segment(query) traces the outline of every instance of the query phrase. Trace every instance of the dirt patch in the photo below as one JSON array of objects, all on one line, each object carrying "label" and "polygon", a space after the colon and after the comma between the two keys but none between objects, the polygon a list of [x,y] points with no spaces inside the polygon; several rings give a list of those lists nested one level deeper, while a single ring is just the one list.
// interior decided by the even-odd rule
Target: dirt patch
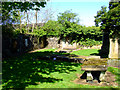
[{"label": "dirt patch", "polygon": [[114,81],[116,81],[115,76],[115,75],[108,71],[106,71],[105,76],[105,82],[100,82],[100,84],[97,80],[93,80],[93,82],[86,82],[86,79],[83,79],[79,78],[83,75],[81,74],[79,75],[78,73],[77,76],[78,78],[76,80],[72,81],[77,84],[87,85],[98,86],[116,86],[114,87],[118,86],[118,83]]}]

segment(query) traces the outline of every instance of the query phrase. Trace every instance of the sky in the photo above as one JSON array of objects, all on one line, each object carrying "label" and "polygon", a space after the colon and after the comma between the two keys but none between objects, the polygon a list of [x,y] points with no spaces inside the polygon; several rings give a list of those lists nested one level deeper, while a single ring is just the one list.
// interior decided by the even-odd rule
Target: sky
[{"label": "sky", "polygon": [[80,19],[80,23],[79,24],[87,26],[93,26],[95,25],[94,20],[95,18],[93,17],[97,15],[97,10],[98,12],[101,8],[101,6],[105,6],[108,7],[109,5],[109,0],[49,0],[51,1],[47,2],[47,4],[45,8],[43,10],[50,7],[52,11],[53,13],[54,11],[53,17],[52,15],[53,19],[53,20],[57,20],[57,15],[59,15],[59,13],[62,13],[67,10],[72,10],[72,12],[78,14],[78,18]]}]

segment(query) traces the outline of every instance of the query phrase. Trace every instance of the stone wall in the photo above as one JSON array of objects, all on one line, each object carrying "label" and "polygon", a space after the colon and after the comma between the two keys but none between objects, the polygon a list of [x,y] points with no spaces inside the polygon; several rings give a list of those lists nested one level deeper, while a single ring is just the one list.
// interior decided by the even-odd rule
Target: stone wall
[{"label": "stone wall", "polygon": [[46,44],[46,41],[44,37],[40,38],[38,38],[32,35],[24,34],[19,34],[18,36],[14,38],[9,36],[7,36],[7,35],[2,37],[2,54],[3,58],[6,57],[10,57],[24,53],[28,51],[37,49],[44,48]]},{"label": "stone wall", "polygon": [[120,38],[116,38],[114,39],[110,39],[110,43],[109,52],[109,58],[120,58]]},{"label": "stone wall", "polygon": [[58,45],[59,38],[57,37],[51,37],[47,38],[48,45],[46,46],[49,48],[59,48],[59,43]]},{"label": "stone wall", "polygon": [[85,49],[101,49],[102,45],[96,45],[94,46],[93,46],[89,47],[91,46],[85,47],[86,46],[82,47],[81,46],[78,48]]},{"label": "stone wall", "polygon": [[51,48],[59,48],[64,49],[73,48],[77,48],[77,43],[70,44],[70,39],[66,40],[65,38],[61,39],[58,37],[49,37],[48,39],[47,37],[48,46],[46,47]]},{"label": "stone wall", "polygon": [[107,65],[111,67],[119,67],[120,69],[120,60],[114,59],[110,59],[110,61],[109,59],[107,63],[109,63]]},{"label": "stone wall", "polygon": [[73,49],[77,48],[77,43],[75,43],[71,44],[71,38],[66,38],[68,39],[64,38],[60,40],[60,48],[63,49],[69,49],[69,48]]}]

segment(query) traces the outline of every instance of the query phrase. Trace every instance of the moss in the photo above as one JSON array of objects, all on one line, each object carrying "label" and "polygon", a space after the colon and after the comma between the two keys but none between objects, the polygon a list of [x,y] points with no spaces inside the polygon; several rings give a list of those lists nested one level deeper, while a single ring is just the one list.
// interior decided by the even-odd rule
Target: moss
[{"label": "moss", "polygon": [[85,61],[82,66],[95,65],[107,65],[107,60],[101,59],[96,60],[94,59],[90,59],[86,61]]}]

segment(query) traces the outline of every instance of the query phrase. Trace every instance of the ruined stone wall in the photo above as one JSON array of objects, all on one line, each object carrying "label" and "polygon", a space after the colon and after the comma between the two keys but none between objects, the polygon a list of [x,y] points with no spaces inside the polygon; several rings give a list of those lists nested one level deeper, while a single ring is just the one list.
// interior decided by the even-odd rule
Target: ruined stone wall
[{"label": "ruined stone wall", "polygon": [[35,36],[26,34],[27,35],[23,34],[19,34],[18,36],[14,38],[7,36],[3,36],[2,39],[2,52],[3,58],[6,57],[10,57],[24,53],[28,51],[38,49],[46,47],[45,46],[45,42],[46,44],[44,37],[40,38],[36,37]]},{"label": "ruined stone wall", "polygon": [[76,48],[83,49],[101,49],[101,47],[102,45],[93,46],[89,47],[91,46],[88,47],[79,45],[79,44],[75,42],[76,43],[71,44],[70,41],[72,41],[68,39],[68,41],[64,39],[60,40],[60,48],[63,49],[78,49]]},{"label": "ruined stone wall", "polygon": [[62,49],[66,49],[73,48],[73,49],[77,48],[77,43],[70,44],[68,41],[61,40],[61,44],[60,45]]},{"label": "ruined stone wall", "polygon": [[46,46],[49,48],[59,48],[59,43],[58,45],[59,38],[57,37],[51,37],[47,38],[48,45]]}]

